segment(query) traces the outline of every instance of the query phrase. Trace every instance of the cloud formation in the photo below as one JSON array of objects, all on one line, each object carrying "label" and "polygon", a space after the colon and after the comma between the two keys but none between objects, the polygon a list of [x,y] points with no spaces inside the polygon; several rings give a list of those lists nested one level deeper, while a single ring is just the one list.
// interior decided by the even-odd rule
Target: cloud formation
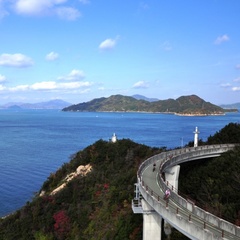
[{"label": "cloud formation", "polygon": [[240,87],[234,87],[233,86],[232,91],[240,91]]},{"label": "cloud formation", "polygon": [[109,50],[114,48],[116,44],[116,41],[118,40],[111,39],[109,38],[100,43],[99,48],[101,50]]},{"label": "cloud formation", "polygon": [[61,18],[62,19],[70,20],[74,20],[80,17],[82,15],[81,14],[77,8],[74,8],[67,5],[63,5],[67,3],[67,0],[17,0],[14,6],[15,11],[19,14],[24,15],[34,15],[38,16],[45,15],[55,15]]},{"label": "cloud formation", "polygon": [[231,84],[229,83],[224,83],[220,85],[222,88],[227,88],[231,87]]},{"label": "cloud formation", "polygon": [[83,71],[81,70],[79,70],[73,69],[70,73],[65,76],[62,76],[58,78],[58,80],[67,81],[71,81],[75,82],[76,81],[80,81],[84,79],[85,77],[85,75]]},{"label": "cloud formation", "polygon": [[6,77],[0,74],[0,83],[2,83],[6,81]]},{"label": "cloud formation", "polygon": [[76,8],[68,7],[60,7],[55,9],[56,14],[59,18],[69,20],[69,21],[73,21],[75,20],[81,16],[81,14]]},{"label": "cloud formation", "polygon": [[29,67],[33,65],[33,60],[29,57],[19,53],[13,54],[9,54],[3,53],[5,54],[0,55],[0,66],[15,67],[21,68],[25,67]]},{"label": "cloud formation", "polygon": [[[23,91],[28,91],[32,90],[39,91],[51,91],[56,90],[54,91],[61,90],[69,90],[82,88],[91,86],[92,84],[88,82],[78,82],[62,83],[58,83],[54,81],[44,81],[42,82],[38,82],[31,85],[20,85],[13,87],[9,88],[8,90],[12,92]],[[2,90],[6,90],[6,88],[5,88]]]},{"label": "cloud formation", "polygon": [[50,52],[50,53],[46,55],[46,60],[49,61],[53,61],[59,58],[59,54],[54,52]]},{"label": "cloud formation", "polygon": [[214,42],[214,44],[218,45],[224,42],[226,42],[230,40],[231,39],[227,36],[229,35],[224,34],[224,35],[217,37],[217,38]]},{"label": "cloud formation", "polygon": [[63,81],[43,81],[37,82],[30,84],[25,84],[19,85],[12,87],[8,87],[4,86],[4,83],[6,79],[6,77],[0,74],[0,91],[10,92],[14,92],[45,91],[49,92],[52,91],[67,91],[69,90],[74,91],[81,90],[81,92],[87,92],[89,87],[93,85],[93,83],[86,81],[81,81],[85,76],[83,72],[84,71],[73,69],[70,73],[63,77],[60,77],[56,80],[65,80]]},{"label": "cloud formation", "polygon": [[133,86],[133,88],[137,89],[144,88],[148,88],[149,86],[149,84],[147,82],[143,81],[140,81],[136,82]]}]

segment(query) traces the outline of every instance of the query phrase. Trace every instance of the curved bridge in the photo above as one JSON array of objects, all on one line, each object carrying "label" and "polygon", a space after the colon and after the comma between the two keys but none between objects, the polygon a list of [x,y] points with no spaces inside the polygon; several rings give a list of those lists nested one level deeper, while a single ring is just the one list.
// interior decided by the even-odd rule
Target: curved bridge
[{"label": "curved bridge", "polygon": [[[220,156],[222,153],[233,149],[235,145],[233,144],[226,144],[222,145],[212,145],[189,148],[179,149],[162,153],[154,156],[144,161],[140,166],[137,174],[138,182],[137,184],[136,182],[135,197],[132,203],[132,208],[135,213],[143,213],[143,240],[149,239],[153,240],[157,239],[161,239],[161,223],[162,218],[165,220],[166,232],[167,228],[166,222],[191,239],[201,240],[206,239],[212,240],[223,239],[229,239],[240,240],[240,227],[239,227],[216,216],[196,206],[193,202],[178,195],[177,187],[173,187],[174,184],[170,185],[166,178],[164,181],[163,173],[176,176],[175,184],[177,185],[179,169],[177,172],[178,164],[189,161]],[[164,194],[167,189],[171,189],[171,196],[168,201],[164,200]],[[156,171],[153,172],[153,163],[156,163]]]}]

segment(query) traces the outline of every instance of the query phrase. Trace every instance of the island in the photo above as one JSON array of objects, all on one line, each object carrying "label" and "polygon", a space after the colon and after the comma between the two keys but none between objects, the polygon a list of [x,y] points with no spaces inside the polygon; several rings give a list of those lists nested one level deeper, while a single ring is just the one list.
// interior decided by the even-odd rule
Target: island
[{"label": "island", "polygon": [[236,111],[238,109],[226,110],[221,107],[205,101],[201,98],[196,95],[182,96],[176,99],[172,99],[151,101],[152,102],[142,99],[137,99],[133,97],[120,95],[113,95],[107,98],[103,97],[94,99],[88,102],[79,103],[62,109],[62,111],[87,112],[138,112],[157,113],[161,113],[174,114],[182,116],[196,116],[219,115],[224,115],[228,111]]}]

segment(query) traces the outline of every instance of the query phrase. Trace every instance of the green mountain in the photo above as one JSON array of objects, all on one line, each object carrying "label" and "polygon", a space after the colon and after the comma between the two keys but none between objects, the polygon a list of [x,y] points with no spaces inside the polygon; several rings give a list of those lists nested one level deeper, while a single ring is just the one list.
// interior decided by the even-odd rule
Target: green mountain
[{"label": "green mountain", "polygon": [[147,101],[142,99],[137,99],[133,97],[118,95],[114,95],[107,98],[101,97],[103,98],[94,99],[88,102],[81,103],[64,108],[63,111],[77,111],[84,112],[82,111],[95,112],[150,112],[173,113],[187,115],[195,115],[224,114],[224,109],[211,103],[207,102],[195,95],[188,96],[184,96],[180,97],[175,100],[174,99],[160,100],[152,102]]},{"label": "green mountain", "polygon": [[[125,239],[138,240],[142,239],[142,214],[133,214],[131,207],[131,201],[134,196],[133,186],[136,181],[136,174],[139,166],[145,159],[166,150],[165,149],[153,148],[134,142],[128,139],[122,139],[114,143],[100,140],[73,155],[70,162],[66,163],[46,180],[39,192],[25,206],[14,213],[0,220],[0,239],[7,240],[17,239],[22,240],[96,240],[120,240]],[[184,195],[195,200],[196,204],[221,217],[240,225],[240,217],[239,213],[240,205],[240,179],[240,147],[226,153],[218,158],[201,161],[195,161],[191,164],[182,164],[179,182],[179,192]],[[240,124],[231,123],[214,135],[209,137],[207,142],[202,144],[229,143],[240,143]],[[171,239],[185,240],[189,239],[173,229]],[[163,239],[166,239],[163,232]]]}]

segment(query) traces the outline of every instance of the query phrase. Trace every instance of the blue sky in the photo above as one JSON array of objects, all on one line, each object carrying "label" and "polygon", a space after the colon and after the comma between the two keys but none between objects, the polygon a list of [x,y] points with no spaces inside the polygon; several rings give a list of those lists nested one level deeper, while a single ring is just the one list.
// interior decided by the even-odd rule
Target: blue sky
[{"label": "blue sky", "polygon": [[181,1],[171,0],[166,1],[158,0],[139,1],[135,0],[128,1],[92,0],[0,0],[0,105],[9,102],[27,102],[32,103],[57,99],[61,99],[73,103],[85,102],[96,98],[119,94],[130,96],[136,94],[140,94],[150,98],[165,99],[194,94],[215,104],[232,103],[240,102],[240,5],[240,0],[185,0]]}]

